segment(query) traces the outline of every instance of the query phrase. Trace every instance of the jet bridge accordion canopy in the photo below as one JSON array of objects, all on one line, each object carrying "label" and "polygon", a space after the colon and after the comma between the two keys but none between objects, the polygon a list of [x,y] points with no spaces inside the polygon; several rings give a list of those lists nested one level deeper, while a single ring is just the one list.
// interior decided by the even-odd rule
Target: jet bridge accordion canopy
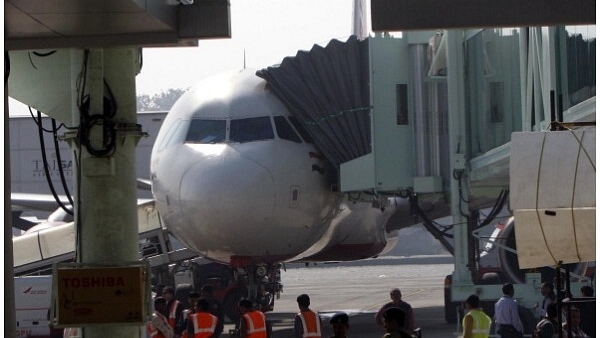
[{"label": "jet bridge accordion canopy", "polygon": [[277,66],[273,66],[257,71],[257,75],[266,80],[271,90],[281,99],[292,114],[302,122],[307,131],[329,162],[337,168],[342,163],[364,155],[371,151],[369,86],[368,88],[368,59],[367,40],[359,41],[354,35],[345,42],[331,40],[326,47],[316,45],[309,51],[299,51],[295,57],[287,57]]}]

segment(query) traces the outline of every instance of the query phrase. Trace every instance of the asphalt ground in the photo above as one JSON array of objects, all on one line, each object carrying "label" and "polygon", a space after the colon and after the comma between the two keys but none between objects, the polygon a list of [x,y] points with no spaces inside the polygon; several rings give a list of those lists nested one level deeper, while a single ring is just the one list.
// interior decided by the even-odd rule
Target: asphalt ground
[{"label": "asphalt ground", "polygon": [[[422,338],[437,338],[458,337],[462,334],[456,323],[449,324],[445,321],[443,301],[443,281],[446,275],[452,273],[453,267],[451,256],[432,256],[430,257],[387,258],[358,262],[339,264],[326,264],[306,267],[299,265],[288,267],[282,274],[284,290],[279,299],[275,301],[275,311],[267,313],[267,319],[272,328],[272,338],[286,338],[293,337],[293,319],[298,310],[296,296],[306,292],[311,298],[311,308],[319,312],[322,324],[322,337],[328,337],[332,334],[329,318],[337,312],[344,312],[350,315],[350,324],[349,337],[354,338],[375,338],[384,336],[384,330],[376,326],[374,319],[375,313],[384,303],[388,302],[390,289],[396,287],[402,291],[404,300],[411,304],[414,310],[416,326],[421,328]],[[231,323],[226,325],[225,332],[235,327]]]}]

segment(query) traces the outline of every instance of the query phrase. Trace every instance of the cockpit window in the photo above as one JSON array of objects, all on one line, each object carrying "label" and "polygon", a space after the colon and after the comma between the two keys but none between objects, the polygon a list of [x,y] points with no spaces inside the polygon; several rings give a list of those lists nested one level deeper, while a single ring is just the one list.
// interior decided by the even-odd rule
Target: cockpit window
[{"label": "cockpit window", "polygon": [[194,143],[211,144],[224,142],[226,137],[226,120],[211,120],[193,119],[190,124],[186,138],[186,143]]},{"label": "cockpit window", "polygon": [[273,139],[274,135],[270,118],[268,117],[260,117],[256,118],[251,118],[231,120],[230,123],[230,131],[229,140],[232,142],[239,142],[241,143],[259,140]]},{"label": "cockpit window", "polygon": [[159,144],[159,151],[166,148],[171,147],[172,145],[184,143],[183,142],[187,128],[187,126],[189,121],[181,120],[176,120],[167,131],[162,139]]},{"label": "cockpit window", "polygon": [[294,116],[289,116],[290,121],[294,126],[305,142],[309,143],[313,143],[312,139],[306,130]]},{"label": "cockpit window", "polygon": [[302,141],[299,136],[298,136],[284,116],[275,116],[274,119],[276,130],[279,138],[290,141],[298,143],[302,143]]}]

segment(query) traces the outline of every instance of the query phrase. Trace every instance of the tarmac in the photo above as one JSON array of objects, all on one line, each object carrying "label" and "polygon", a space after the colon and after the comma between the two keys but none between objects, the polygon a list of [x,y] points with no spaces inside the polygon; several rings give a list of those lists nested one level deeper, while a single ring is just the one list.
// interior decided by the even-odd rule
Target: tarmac
[{"label": "tarmac", "polygon": [[[444,314],[443,293],[443,278],[454,269],[448,258],[429,257],[397,260],[390,259],[367,262],[361,264],[337,264],[290,268],[281,274],[285,290],[275,302],[275,311],[267,313],[267,319],[272,329],[272,338],[293,338],[293,319],[298,310],[295,299],[299,294],[306,293],[311,297],[311,308],[319,312],[322,325],[322,337],[329,337],[333,334],[328,319],[337,312],[344,312],[350,315],[348,336],[352,338],[378,338],[384,335],[385,331],[376,325],[374,319],[376,312],[384,303],[388,302],[390,288],[399,287],[403,294],[403,299],[411,304],[414,310],[416,326],[420,328],[423,338],[437,338],[460,337],[462,333],[456,323],[446,323]],[[225,333],[235,325],[226,324]],[[228,333],[221,336],[228,337]]]}]

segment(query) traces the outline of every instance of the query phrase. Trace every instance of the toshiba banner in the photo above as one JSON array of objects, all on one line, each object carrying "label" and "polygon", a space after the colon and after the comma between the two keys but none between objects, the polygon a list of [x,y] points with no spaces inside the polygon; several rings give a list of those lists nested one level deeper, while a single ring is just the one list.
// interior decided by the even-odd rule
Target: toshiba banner
[{"label": "toshiba banner", "polygon": [[83,326],[87,324],[125,323],[142,324],[145,320],[147,306],[145,301],[147,297],[145,266],[128,266],[126,267],[60,267],[55,270],[55,289],[56,318],[59,326]]}]

